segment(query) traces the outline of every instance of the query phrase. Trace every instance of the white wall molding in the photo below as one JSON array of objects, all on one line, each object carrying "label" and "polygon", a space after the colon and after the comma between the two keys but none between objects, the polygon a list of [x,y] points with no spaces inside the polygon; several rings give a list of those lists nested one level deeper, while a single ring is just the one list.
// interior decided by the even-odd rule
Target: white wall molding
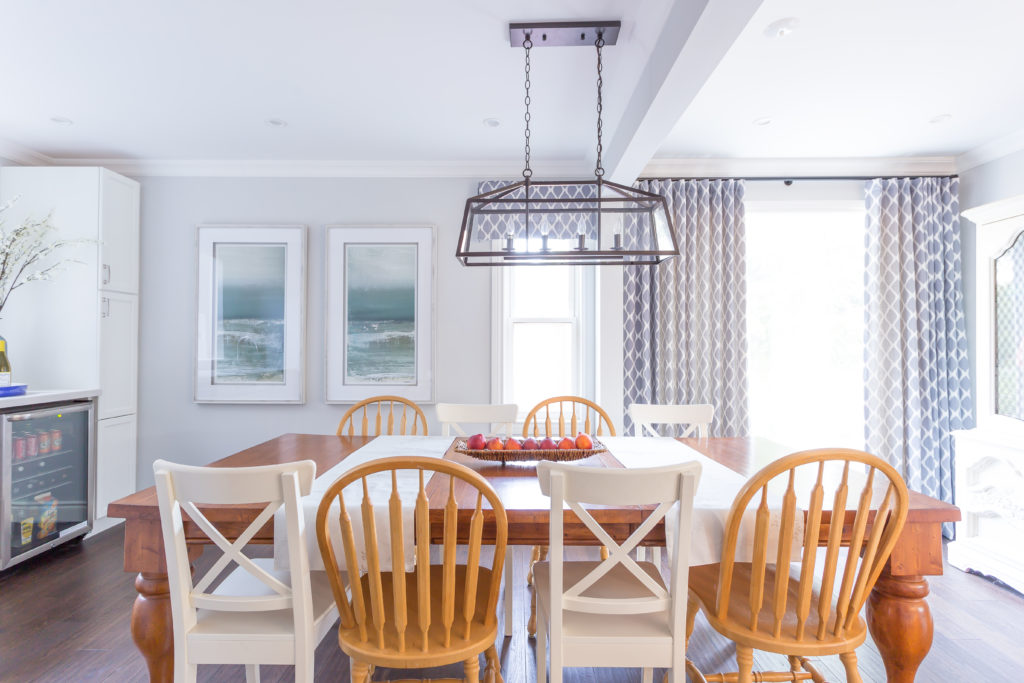
[{"label": "white wall molding", "polygon": [[54,161],[52,158],[9,140],[0,139],[0,159],[5,159],[19,165],[36,166],[53,165]]},{"label": "white wall molding", "polygon": [[912,176],[951,175],[956,173],[957,168],[954,157],[950,156],[934,157],[827,158],[784,158],[738,159],[708,158],[652,159],[643,170],[641,177],[657,178],[676,177],[740,177],[744,178],[781,177],[807,178],[811,177]]},{"label": "white wall molding", "polygon": [[981,145],[956,157],[957,170],[961,172],[1004,157],[1024,149],[1024,128]]},{"label": "white wall molding", "polygon": [[[279,178],[460,178],[521,179],[522,166],[520,161],[463,161],[441,162],[405,161],[285,160],[181,160],[94,158],[90,159],[53,159],[52,163],[58,165],[89,166],[101,166],[128,176]],[[582,161],[555,161],[534,163],[535,179],[591,178],[592,170]]]}]

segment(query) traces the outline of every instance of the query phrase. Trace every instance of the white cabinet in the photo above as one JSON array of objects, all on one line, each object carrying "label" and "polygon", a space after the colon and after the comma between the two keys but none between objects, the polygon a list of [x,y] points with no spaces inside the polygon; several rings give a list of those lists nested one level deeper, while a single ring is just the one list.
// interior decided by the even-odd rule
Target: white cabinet
[{"label": "white cabinet", "polygon": [[135,492],[137,451],[136,417],[135,414],[100,420],[97,427],[96,488],[96,517],[105,517],[108,503]]},{"label": "white cabinet", "polygon": [[102,392],[98,402],[98,419],[103,420],[137,412],[137,379],[138,321],[137,296],[105,291],[101,294],[100,307],[101,328],[100,343],[100,384]]},{"label": "white cabinet", "polygon": [[101,168],[100,181],[100,289],[137,294],[139,279],[139,183]]},{"label": "white cabinet", "polygon": [[0,333],[7,338],[13,381],[28,383],[30,390],[99,388],[97,458],[97,515],[104,515],[108,501],[135,491],[135,468],[138,365],[139,217],[139,183],[99,167],[4,167],[0,169],[0,203],[18,196],[17,202],[3,216],[9,227],[28,217],[40,218],[50,214],[57,229],[52,238],[73,241],[56,256],[71,258],[50,281],[33,282],[15,292],[3,310]]}]

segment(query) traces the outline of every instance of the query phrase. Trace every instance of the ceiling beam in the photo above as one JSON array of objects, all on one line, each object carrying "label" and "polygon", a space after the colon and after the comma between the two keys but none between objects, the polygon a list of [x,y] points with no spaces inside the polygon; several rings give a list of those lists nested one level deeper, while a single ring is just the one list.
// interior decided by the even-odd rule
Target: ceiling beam
[{"label": "ceiling beam", "polygon": [[676,0],[632,94],[606,154],[605,166],[612,181],[631,185],[641,173],[764,0]]}]

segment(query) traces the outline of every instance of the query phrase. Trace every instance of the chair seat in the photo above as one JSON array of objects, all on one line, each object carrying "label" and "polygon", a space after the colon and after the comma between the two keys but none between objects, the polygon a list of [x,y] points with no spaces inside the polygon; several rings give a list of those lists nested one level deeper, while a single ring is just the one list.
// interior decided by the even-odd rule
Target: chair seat
[{"label": "chair seat", "polygon": [[[773,637],[774,617],[774,604],[772,592],[775,584],[775,569],[770,564],[766,569],[764,603],[758,615],[757,631],[750,629],[751,613],[747,598],[751,581],[752,565],[748,563],[735,563],[732,587],[733,600],[729,603],[728,620],[720,620],[713,610],[717,599],[720,568],[719,564],[691,567],[689,577],[690,596],[696,598],[712,626],[720,633],[735,641],[760,650],[789,655],[815,656],[824,652],[851,651],[864,642],[867,630],[864,620],[858,615],[843,636],[832,635],[836,614],[832,612],[824,638],[818,640],[817,633],[820,622],[818,613],[812,610],[805,622],[803,638],[797,639],[796,634],[798,619],[795,611],[799,592],[799,579],[788,576],[788,592],[780,637]],[[811,604],[817,604],[818,589],[814,588]],[[788,572],[791,565],[785,565]]]},{"label": "chair seat", "polygon": [[[444,643],[446,631],[442,614],[443,582],[443,565],[430,565],[430,626],[427,633],[427,651],[423,652],[423,637],[419,626],[417,577],[415,572],[405,574],[408,625],[405,630],[405,652],[398,652],[398,632],[394,623],[393,573],[381,572],[383,612],[386,617],[384,629],[384,649],[379,647],[377,635],[372,627],[368,628],[366,642],[361,641],[359,627],[339,628],[340,648],[353,659],[396,668],[424,668],[462,662],[493,645],[497,632],[497,620],[492,613],[489,625],[485,626],[489,590],[491,586],[491,570],[481,567],[478,571],[476,598],[476,613],[471,621],[469,637],[464,639],[466,623],[463,613],[465,601],[466,565],[456,565],[454,608],[454,617],[449,644]],[[361,580],[363,591],[369,602],[369,578],[364,575]]]},{"label": "chair seat", "polygon": [[[235,612],[200,609],[196,611],[197,621],[188,634],[191,657],[195,663],[219,663],[225,660],[225,649],[236,643],[243,647],[248,643],[249,651],[244,661],[251,662],[252,655],[256,653],[261,663],[291,663],[294,658],[294,626],[292,609],[256,612],[247,611]],[[319,642],[334,623],[338,614],[326,572],[310,572],[315,642]],[[243,569],[236,567],[212,593],[223,596],[242,595],[273,595],[275,591]],[[286,584],[290,583],[288,569],[275,569],[271,558],[253,559],[257,565]],[[253,642],[263,643],[259,649],[252,647]]]},{"label": "chair seat", "polygon": [[[671,648],[672,642],[668,610],[639,614],[615,615],[570,611],[565,609],[562,618],[563,639],[599,639],[615,638],[621,643],[633,641],[640,647],[648,648],[662,642],[665,647]],[[616,564],[610,571],[582,593],[582,597],[607,598],[648,598],[652,595],[649,589],[621,564]],[[544,615],[550,615],[550,562],[545,561],[535,564],[535,583],[539,605]],[[596,561],[563,562],[563,586],[568,587],[574,585],[601,563]],[[665,586],[663,578],[655,565],[649,562],[638,562],[639,566],[661,586]]]}]

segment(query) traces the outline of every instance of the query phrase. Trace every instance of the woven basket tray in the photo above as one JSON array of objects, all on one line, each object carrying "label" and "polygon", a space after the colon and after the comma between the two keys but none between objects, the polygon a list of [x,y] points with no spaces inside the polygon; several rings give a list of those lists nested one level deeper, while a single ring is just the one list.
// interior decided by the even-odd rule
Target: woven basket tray
[{"label": "woven basket tray", "polygon": [[481,460],[500,462],[513,462],[547,460],[557,462],[578,460],[607,451],[607,447],[593,438],[594,447],[590,449],[544,449],[522,450],[475,450],[466,448],[466,439],[460,438],[455,441],[454,450],[459,453]]}]

